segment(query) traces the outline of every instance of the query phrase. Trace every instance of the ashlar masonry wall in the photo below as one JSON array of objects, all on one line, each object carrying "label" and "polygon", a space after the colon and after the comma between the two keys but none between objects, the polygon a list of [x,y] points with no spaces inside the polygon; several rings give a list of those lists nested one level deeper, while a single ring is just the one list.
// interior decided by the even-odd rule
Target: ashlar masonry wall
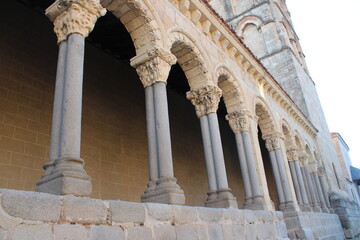
[{"label": "ashlar masonry wall", "polygon": [[49,240],[81,239],[86,240],[114,239],[121,240],[149,240],[153,239],[180,240],[191,240],[195,239],[208,240],[212,239],[221,240],[244,239],[248,240],[259,239],[287,239],[287,232],[282,213],[270,211],[256,211],[232,209],[217,209],[198,207],[170,206],[171,205],[149,203],[145,204],[120,201],[106,201],[94,199],[66,196],[62,197],[41,193],[7,190],[0,190],[0,240],[22,240],[27,238]]}]

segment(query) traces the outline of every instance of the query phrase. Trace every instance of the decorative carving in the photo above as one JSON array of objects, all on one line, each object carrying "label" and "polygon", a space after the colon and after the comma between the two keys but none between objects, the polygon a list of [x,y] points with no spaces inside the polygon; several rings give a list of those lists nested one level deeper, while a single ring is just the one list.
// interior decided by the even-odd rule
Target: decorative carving
[{"label": "decorative carving", "polygon": [[247,110],[239,110],[241,111],[231,113],[226,116],[226,118],[229,122],[229,124],[231,128],[235,134],[241,133],[243,131],[249,131],[249,114]]},{"label": "decorative carving", "polygon": [[298,155],[298,151],[296,147],[291,147],[287,149],[286,153],[288,161],[295,161],[299,160]]},{"label": "decorative carving", "polygon": [[210,113],[214,113],[217,111],[219,102],[221,97],[222,93],[221,89],[216,86],[212,85],[207,85],[205,87],[187,92],[187,97],[195,107],[197,116],[200,118],[202,116]]},{"label": "decorative carving", "polygon": [[58,43],[60,43],[68,38],[68,36],[74,33],[78,33],[85,37],[92,31],[96,22],[98,18],[106,14],[106,9],[102,7],[99,0],[58,0],[46,10],[46,14],[52,21],[54,18],[54,31],[56,34],[58,39]]},{"label": "decorative carving", "polygon": [[[177,60],[175,56],[165,50],[161,48],[154,48],[147,51],[145,56],[141,56],[139,60],[135,59],[132,63],[132,66],[134,66],[142,82],[144,87],[149,86],[157,82],[162,82],[166,83],[170,71],[171,65],[175,64]],[[144,60],[146,61],[141,61]]]},{"label": "decorative carving", "polygon": [[269,152],[270,151],[271,151],[282,148],[281,147],[281,141],[283,138],[282,134],[280,133],[278,133],[274,132],[276,133],[272,133],[264,135],[263,134],[263,138],[265,141],[265,145]]}]

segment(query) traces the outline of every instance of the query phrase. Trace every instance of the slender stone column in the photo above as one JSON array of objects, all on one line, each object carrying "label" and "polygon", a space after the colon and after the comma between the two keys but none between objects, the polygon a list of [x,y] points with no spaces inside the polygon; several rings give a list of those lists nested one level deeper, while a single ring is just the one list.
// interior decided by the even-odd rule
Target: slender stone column
[{"label": "slender stone column", "polygon": [[301,172],[300,165],[299,161],[297,160],[294,161],[295,169],[299,185],[302,198],[303,202],[303,210],[306,211],[311,211],[310,203],[309,202],[307,193],[304,180]]},{"label": "slender stone column", "polygon": [[310,193],[309,183],[308,183],[305,171],[305,169],[304,165],[301,165],[301,174],[303,178],[304,182],[304,185],[306,190],[306,194],[307,194],[310,206],[313,207],[313,202],[312,195]]},{"label": "slender stone column", "polygon": [[296,171],[295,166],[295,162],[293,161],[289,161],[289,167],[291,172],[292,178],[294,185],[296,195],[298,202],[301,207],[303,207],[304,204],[302,196],[300,190],[299,182],[298,180]]},{"label": "slender stone column", "polygon": [[141,198],[143,202],[154,202],[170,204],[185,204],[185,199],[184,192],[176,182],[174,175],[171,145],[167,98],[166,91],[166,82],[172,65],[176,63],[176,58],[170,53],[163,49],[157,48],[149,50],[145,53],[131,59],[131,64],[136,70],[145,88],[146,104],[148,141],[150,178],[147,188]]},{"label": "slender stone column", "polygon": [[307,167],[304,167],[304,171],[307,181],[309,189],[310,194],[312,199],[312,207],[314,212],[321,212],[321,208],[320,208],[318,203],[317,201],[315,189],[312,179],[310,175],[310,173]]},{"label": "slender stone column", "polygon": [[324,171],[321,167],[319,170],[319,179],[322,191],[324,198],[325,201],[328,209],[329,209],[330,213],[333,213],[333,210],[330,203],[329,197],[328,195],[326,186],[323,174],[323,170]]},{"label": "slender stone column", "polygon": [[231,113],[226,116],[226,118],[229,122],[229,124],[235,135],[237,146],[243,181],[244,185],[245,195],[245,199],[244,208],[258,210],[265,209],[265,203],[263,194],[261,194],[258,176],[257,174],[253,152],[253,148],[251,142],[249,130],[249,112],[245,110],[240,110],[240,111]]},{"label": "slender stone column", "polygon": [[[187,97],[195,107],[197,116],[200,118],[204,147],[208,173],[209,187],[208,198],[205,205],[211,207],[232,207],[237,208],[237,203],[236,198],[232,195],[231,190],[228,185],[223,153],[218,122],[216,113],[221,95],[221,90],[216,86],[208,85],[204,87],[187,92]],[[215,172],[216,188],[216,197],[212,188],[214,184],[214,179],[213,175]],[[208,127],[205,126],[207,121]],[[209,144],[211,145],[209,150]]]},{"label": "slender stone column", "polygon": [[329,210],[326,205],[323,193],[321,188],[319,179],[318,174],[317,172],[312,172],[311,174],[313,178],[318,194],[321,206],[322,211],[325,213],[329,213]]},{"label": "slender stone column", "polygon": [[82,96],[83,72],[85,39],[92,30],[98,18],[107,12],[100,4],[99,0],[78,0],[70,1],[58,0],[46,10],[46,14],[54,23],[54,30],[57,36],[60,47],[56,80],[53,113],[53,121],[51,141],[50,159],[48,163],[44,165],[45,173],[37,183],[36,191],[62,195],[90,196],[92,190],[91,181],[84,168],[84,161],[80,156],[81,132]]},{"label": "slender stone column", "polygon": [[290,186],[287,177],[283,159],[282,154],[280,149],[281,147],[280,140],[281,142],[281,134],[277,133],[270,133],[270,134],[262,136],[266,142],[266,148],[268,149],[275,179],[279,197],[280,204],[280,208],[284,210],[287,209],[294,209],[294,204],[290,192]]}]

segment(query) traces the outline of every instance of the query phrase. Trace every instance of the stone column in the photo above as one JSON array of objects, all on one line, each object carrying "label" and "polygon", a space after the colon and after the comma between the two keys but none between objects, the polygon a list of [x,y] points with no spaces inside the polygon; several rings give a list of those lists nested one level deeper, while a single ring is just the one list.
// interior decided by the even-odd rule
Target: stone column
[{"label": "stone column", "polygon": [[326,205],[323,193],[321,187],[319,179],[318,174],[317,172],[312,172],[311,174],[314,181],[315,186],[317,190],[321,207],[323,213],[329,213],[330,212]]},{"label": "stone column", "polygon": [[[216,86],[212,85],[208,85],[200,89],[192,90],[187,93],[187,97],[195,107],[197,116],[200,118],[205,154],[208,173],[209,185],[210,188],[208,194],[209,196],[205,204],[206,206],[213,207],[232,207],[237,208],[237,203],[236,198],[232,195],[231,190],[228,186],[227,176],[225,166],[220,134],[216,112],[217,110],[221,95],[221,90]],[[216,186],[216,190],[212,189]]]},{"label": "stone column", "polygon": [[278,133],[271,133],[263,136],[263,137],[266,142],[266,148],[268,149],[272,166],[273,172],[275,177],[276,185],[279,197],[280,205],[281,210],[294,210],[294,204],[290,192],[290,186],[287,177],[283,159],[281,151],[281,146],[282,134]]},{"label": "stone column", "polygon": [[304,206],[304,202],[302,194],[301,195],[300,185],[296,170],[296,166],[295,161],[297,161],[298,157],[297,156],[297,149],[293,147],[289,147],[286,152],[290,170],[294,186],[296,196],[299,204],[302,209]]},{"label": "stone column", "polygon": [[299,159],[294,161],[295,169],[299,185],[302,198],[303,202],[303,211],[311,211],[310,203],[309,200],[306,189],[305,184],[305,182],[302,175],[300,165]]},{"label": "stone column", "polygon": [[311,194],[312,204],[312,208],[314,212],[321,212],[321,208],[320,208],[318,203],[317,201],[315,189],[312,178],[311,179],[310,173],[307,167],[304,167],[304,174],[307,180],[309,190],[310,196]]},{"label": "stone column", "polygon": [[330,202],[326,186],[325,181],[323,174],[324,171],[323,168],[320,168],[319,171],[319,179],[323,195],[328,209],[329,209],[330,213],[334,213],[334,212],[330,203]]},{"label": "stone column", "polygon": [[184,192],[176,182],[174,175],[171,144],[166,86],[166,82],[172,65],[176,63],[176,58],[170,53],[163,49],[158,48],[154,48],[141,55],[135,57],[131,59],[131,64],[136,70],[145,88],[147,129],[148,141],[149,161],[150,179],[147,188],[141,198],[143,202],[154,202],[170,204],[185,204],[185,199]]},{"label": "stone column", "polygon": [[239,110],[241,111],[234,112],[227,115],[226,118],[229,122],[231,128],[235,135],[237,146],[238,153],[245,193],[245,199],[244,208],[258,210],[265,209],[265,203],[263,194],[261,193],[258,175],[257,174],[253,152],[253,147],[251,143],[250,135],[249,130],[250,126],[249,125],[249,112],[245,110]]},{"label": "stone column", "polygon": [[84,169],[84,161],[80,156],[81,132],[82,96],[83,74],[84,55],[85,39],[92,30],[98,18],[107,12],[100,4],[99,0],[76,0],[72,1],[58,0],[46,10],[46,14],[54,23],[54,30],[58,38],[59,52],[54,101],[50,153],[50,157],[49,162],[44,165],[45,172],[41,179],[36,183],[36,191],[44,192],[61,195],[89,196],[92,190],[91,180]]}]

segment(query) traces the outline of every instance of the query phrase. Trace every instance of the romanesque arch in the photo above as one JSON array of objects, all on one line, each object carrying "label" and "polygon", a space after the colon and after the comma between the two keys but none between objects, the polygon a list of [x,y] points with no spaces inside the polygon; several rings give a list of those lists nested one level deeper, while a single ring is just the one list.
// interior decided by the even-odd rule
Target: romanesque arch
[{"label": "romanesque arch", "polygon": [[185,74],[191,89],[198,89],[204,87],[208,85],[216,85],[211,80],[210,75],[209,77],[208,67],[204,58],[204,54],[202,52],[192,39],[186,33],[179,31],[174,31],[170,33],[171,46],[170,50],[172,54],[176,57],[178,62]]},{"label": "romanesque arch", "polygon": [[130,35],[133,41],[136,51],[137,55],[139,55],[146,52],[146,50],[155,48],[163,45],[162,39],[164,39],[161,33],[161,30],[159,24],[151,10],[146,2],[147,1],[133,0],[102,0],[101,2],[102,6],[111,12],[123,23]]},{"label": "romanesque arch", "polygon": [[259,116],[258,125],[262,133],[263,137],[269,134],[274,133],[276,129],[275,126],[274,120],[270,112],[268,107],[267,107],[265,102],[262,99],[258,98],[255,105],[255,113],[258,118]]}]

